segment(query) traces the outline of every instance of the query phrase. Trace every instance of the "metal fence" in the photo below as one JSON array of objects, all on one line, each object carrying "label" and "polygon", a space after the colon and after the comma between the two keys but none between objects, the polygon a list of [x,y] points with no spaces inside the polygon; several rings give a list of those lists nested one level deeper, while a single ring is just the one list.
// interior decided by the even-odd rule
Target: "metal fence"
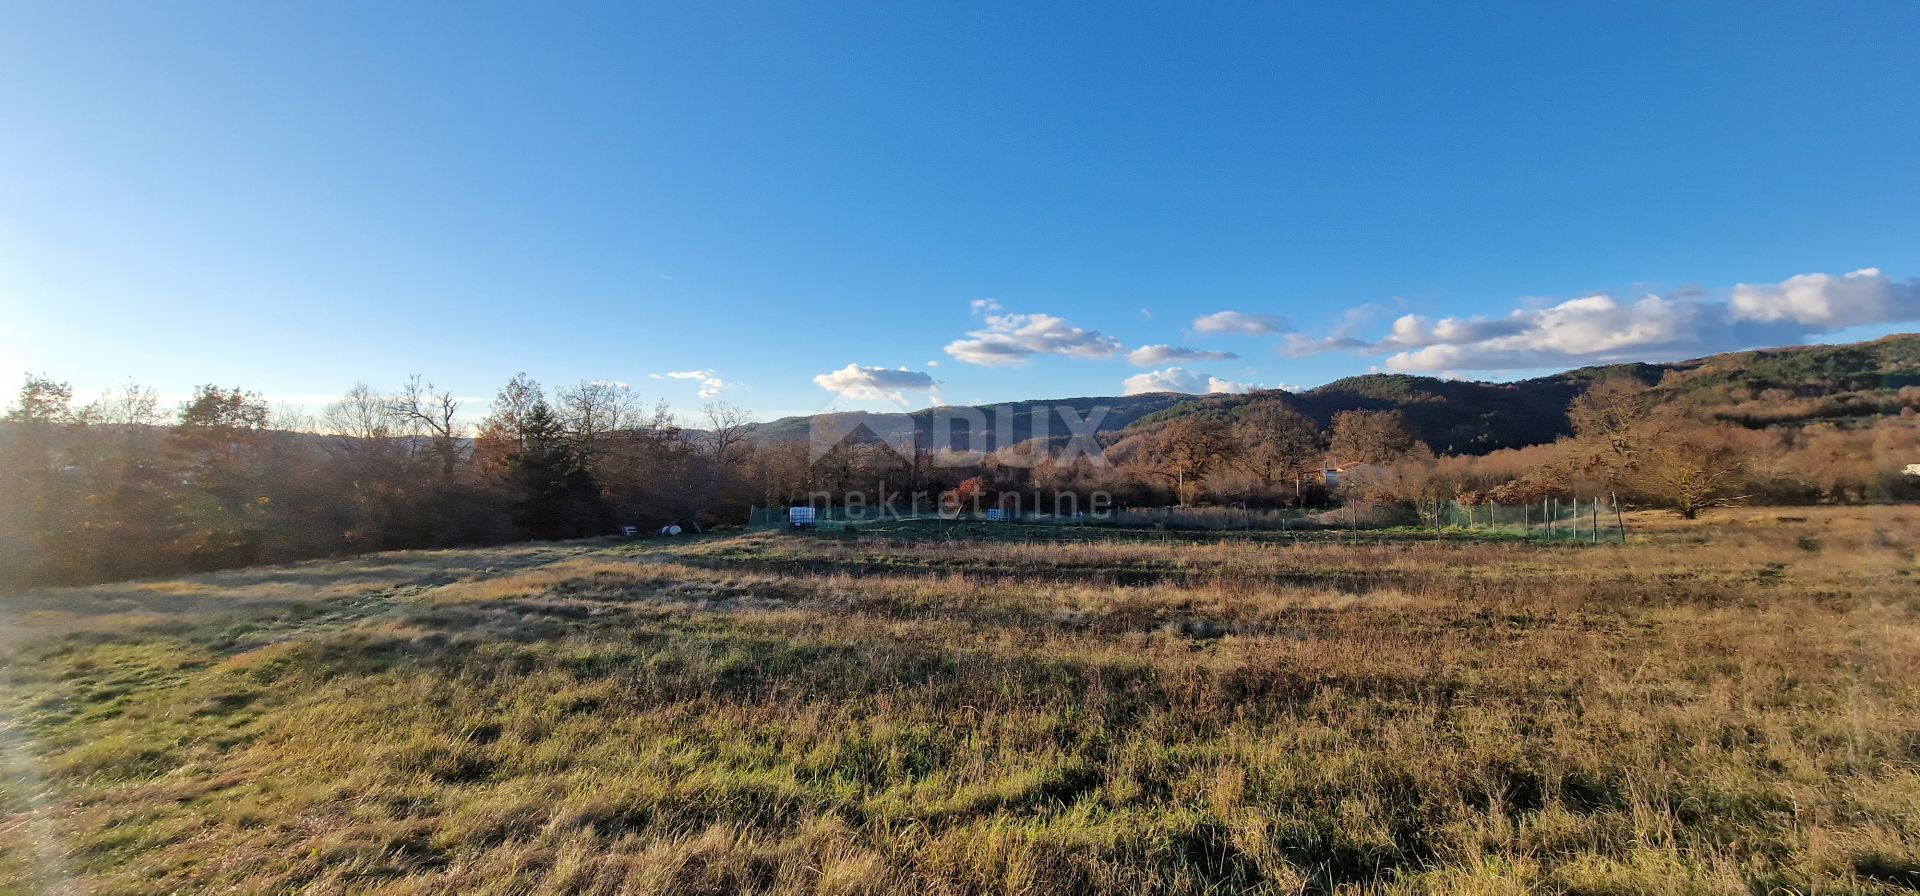
[{"label": "metal fence", "polygon": [[1609,498],[1547,498],[1537,502],[1510,504],[1485,503],[1465,504],[1457,501],[1437,502],[1418,508],[1424,524],[1439,529],[1459,529],[1511,534],[1524,537],[1596,542],[1625,540],[1624,516],[1616,500]]},{"label": "metal fence", "polygon": [[[1429,529],[1437,534],[1472,533],[1593,543],[1625,540],[1624,516],[1612,498],[1550,498],[1524,504],[1466,503],[1451,500],[1418,504],[1351,504],[1333,507],[1264,509],[1235,506],[1117,508],[1098,514],[1030,514],[990,513],[988,507],[948,516],[932,511],[915,514],[883,513],[872,507],[814,506],[815,528],[821,531],[859,530],[862,526],[918,520],[1040,526],[1080,526],[1225,531]],[[789,528],[788,507],[752,507],[747,528],[757,530]]]}]

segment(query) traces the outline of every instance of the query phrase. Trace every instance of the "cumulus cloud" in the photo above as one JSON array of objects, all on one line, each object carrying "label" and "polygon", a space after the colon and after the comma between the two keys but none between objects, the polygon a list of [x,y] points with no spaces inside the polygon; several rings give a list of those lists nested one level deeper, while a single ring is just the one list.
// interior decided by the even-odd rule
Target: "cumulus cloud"
[{"label": "cumulus cloud", "polygon": [[[694,381],[698,385],[697,395],[702,398],[711,398],[720,395],[726,388],[739,385],[723,380],[714,370],[695,370],[648,374],[651,379]],[[624,384],[619,384],[624,388]]]},{"label": "cumulus cloud", "polygon": [[1060,355],[1085,358],[1107,358],[1117,354],[1125,348],[1118,340],[1070,324],[1061,318],[1046,314],[996,313],[998,305],[981,305],[980,300],[975,303],[976,311],[983,313],[984,327],[967,333],[968,338],[954,341],[945,347],[946,353],[958,360],[972,364],[990,366],[1018,363],[1036,355]]},{"label": "cumulus cloud", "polygon": [[1193,330],[1203,333],[1228,333],[1259,334],[1283,332],[1291,329],[1286,319],[1275,315],[1261,314],[1251,314],[1228,310],[1216,312],[1195,318],[1193,322]]},{"label": "cumulus cloud", "polygon": [[1143,345],[1127,354],[1127,360],[1136,366],[1146,367],[1176,361],[1209,360],[1230,360],[1238,357],[1235,353],[1223,351],[1213,351],[1159,344]]},{"label": "cumulus cloud", "polygon": [[1126,378],[1123,382],[1124,395],[1132,395],[1157,392],[1174,392],[1190,394],[1223,393],[1243,393],[1257,389],[1258,385],[1236,382],[1175,366],[1160,370],[1146,372]]},{"label": "cumulus cloud", "polygon": [[1500,318],[1401,316],[1377,340],[1361,340],[1341,331],[1326,338],[1289,337],[1289,352],[1301,355],[1333,350],[1388,354],[1385,369],[1406,372],[1507,370],[1685,357],[1763,345],[1788,344],[1853,326],[1920,321],[1920,280],[1893,281],[1877,269],[1867,268],[1843,275],[1802,274],[1776,284],[1741,284],[1718,293],[1691,287],[1668,294],[1626,298],[1597,293],[1548,305],[1519,308]]},{"label": "cumulus cloud", "polygon": [[1738,284],[1733,290],[1730,305],[1735,319],[1765,322],[1788,321],[1828,330],[1867,324],[1901,322],[1920,318],[1920,279],[1893,281],[1876,268],[1865,268],[1837,277],[1821,273],[1796,275],[1777,285]]},{"label": "cumulus cloud", "polygon": [[1408,349],[1439,345],[1454,345],[1472,343],[1516,334],[1525,330],[1528,322],[1517,313],[1507,318],[1490,320],[1481,318],[1464,319],[1448,317],[1434,322],[1421,315],[1405,315],[1396,319],[1381,344],[1386,347]]},{"label": "cumulus cloud", "polygon": [[1678,351],[1684,353],[1707,344],[1717,349],[1723,340],[1707,338],[1714,323],[1705,305],[1651,295],[1629,303],[1601,294],[1566,301],[1548,308],[1516,312],[1512,318],[1492,322],[1445,319],[1429,327],[1421,322],[1396,331],[1401,340],[1381,343],[1388,348],[1407,348],[1386,358],[1386,369],[1399,372],[1530,368],[1575,362],[1623,360]]},{"label": "cumulus cloud", "polygon": [[904,368],[867,367],[851,363],[842,369],[814,376],[813,381],[822,388],[851,399],[862,400],[890,400],[900,404],[906,404],[905,392],[931,392],[938,384],[929,374]]}]

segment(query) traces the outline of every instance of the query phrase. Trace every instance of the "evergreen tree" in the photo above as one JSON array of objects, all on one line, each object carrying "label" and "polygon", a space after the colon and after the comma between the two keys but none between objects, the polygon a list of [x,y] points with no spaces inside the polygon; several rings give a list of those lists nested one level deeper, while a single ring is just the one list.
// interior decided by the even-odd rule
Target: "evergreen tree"
[{"label": "evergreen tree", "polygon": [[606,528],[605,512],[596,482],[585,468],[577,449],[546,401],[536,399],[520,422],[519,448],[508,454],[508,481],[518,496],[515,523],[529,537],[544,539],[570,538],[602,533]]}]

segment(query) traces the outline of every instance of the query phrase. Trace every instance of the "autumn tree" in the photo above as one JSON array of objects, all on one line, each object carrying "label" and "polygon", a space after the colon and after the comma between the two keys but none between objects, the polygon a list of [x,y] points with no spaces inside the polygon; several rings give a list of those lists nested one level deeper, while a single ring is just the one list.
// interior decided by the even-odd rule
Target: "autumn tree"
[{"label": "autumn tree", "polygon": [[1421,443],[1402,412],[1397,410],[1372,411],[1368,410],[1341,411],[1334,416],[1330,452],[1338,463],[1357,462],[1375,465],[1390,464],[1407,456]]},{"label": "autumn tree", "polygon": [[51,425],[72,422],[74,417],[72,406],[72,389],[70,384],[39,376],[28,375],[15,401],[3,418],[5,422],[27,425]]},{"label": "autumn tree", "polygon": [[1568,416],[1575,442],[1583,451],[1585,465],[1611,485],[1618,485],[1631,477],[1642,449],[1654,433],[1649,429],[1655,405],[1646,386],[1631,378],[1613,378],[1593,385],[1574,399],[1568,407]]},{"label": "autumn tree", "polygon": [[1143,471],[1164,480],[1174,490],[1177,501],[1183,506],[1193,502],[1202,492],[1206,477],[1235,452],[1237,445],[1232,432],[1226,424],[1216,418],[1195,414],[1174,420],[1154,434],[1145,448]]},{"label": "autumn tree", "polygon": [[1738,503],[1744,496],[1739,493],[1746,467],[1745,456],[1723,428],[1691,421],[1659,421],[1658,425],[1640,427],[1646,437],[1637,450],[1632,482],[1637,494],[1658,503],[1687,519],[1695,519],[1701,510]]},{"label": "autumn tree", "polygon": [[526,420],[534,406],[545,402],[544,392],[540,384],[522,371],[514,375],[499,391],[490,406],[489,413],[478,425],[474,447],[477,464],[488,473],[496,476],[504,474],[508,456],[525,449],[524,437]]},{"label": "autumn tree", "polygon": [[168,436],[169,458],[187,488],[180,498],[188,559],[195,568],[212,568],[253,562],[258,556],[261,537],[260,522],[269,500],[261,489],[269,473],[258,463],[267,435],[268,408],[260,394],[239,389],[204,385],[181,407],[179,421]]},{"label": "autumn tree", "polygon": [[941,511],[952,516],[973,509],[977,509],[988,493],[988,487],[983,477],[974,476],[961,481],[952,489],[940,494]]},{"label": "autumn tree", "polygon": [[1669,509],[1689,520],[1697,517],[1701,510],[1738,501],[1747,466],[1745,454],[1725,428],[1690,418],[1680,408],[1659,405],[1648,387],[1631,379],[1614,379],[1598,383],[1574,399],[1568,410],[1580,461],[1610,487],[1624,489],[1632,497]]},{"label": "autumn tree", "polygon": [[0,437],[0,521],[0,577],[23,577],[44,568],[51,549],[70,537],[75,521],[72,511],[76,502],[59,470],[65,463],[61,450],[62,432],[73,419],[70,386],[42,377],[28,376],[3,419],[8,425]]},{"label": "autumn tree", "polygon": [[1267,491],[1278,483],[1292,480],[1297,493],[1302,473],[1319,462],[1322,452],[1321,434],[1311,420],[1277,402],[1266,402],[1253,408],[1236,422],[1233,435],[1239,448],[1238,461]]}]

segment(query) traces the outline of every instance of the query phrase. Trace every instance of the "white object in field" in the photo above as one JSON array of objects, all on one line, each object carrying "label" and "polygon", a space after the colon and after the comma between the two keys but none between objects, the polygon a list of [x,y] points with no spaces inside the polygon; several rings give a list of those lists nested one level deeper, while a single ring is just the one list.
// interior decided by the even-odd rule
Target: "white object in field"
[{"label": "white object in field", "polygon": [[815,508],[811,506],[796,506],[789,509],[789,525],[793,528],[812,528],[815,524]]},{"label": "white object in field", "polygon": [[1907,464],[1903,471],[1905,475],[1910,476],[1920,477],[1920,463]]},{"label": "white object in field", "polygon": [[663,536],[675,536],[681,534],[682,530],[678,525],[670,525],[662,527],[658,533]]},{"label": "white object in field", "polygon": [[638,535],[638,526],[622,526],[622,535],[628,537],[634,537]]}]

